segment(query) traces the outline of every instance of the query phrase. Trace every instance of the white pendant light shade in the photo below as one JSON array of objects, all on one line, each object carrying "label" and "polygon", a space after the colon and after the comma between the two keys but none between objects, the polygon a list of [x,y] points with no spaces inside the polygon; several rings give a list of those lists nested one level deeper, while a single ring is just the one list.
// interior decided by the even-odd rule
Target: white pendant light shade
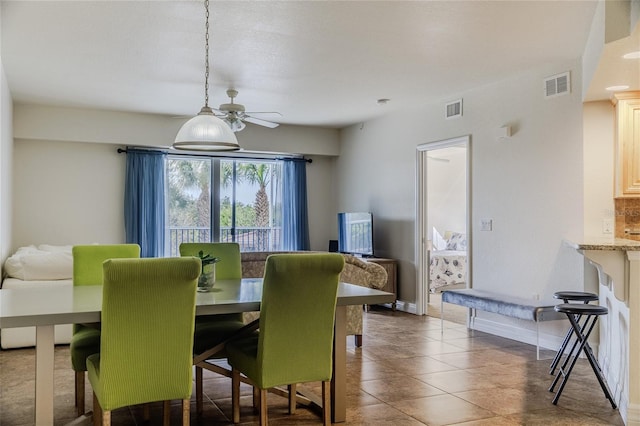
[{"label": "white pendant light shade", "polygon": [[203,108],[200,113],[186,122],[178,132],[172,148],[183,150],[218,151],[232,151],[241,149],[234,133],[226,123],[219,118],[215,117],[209,108]]},{"label": "white pendant light shade", "polygon": [[209,57],[209,0],[205,0],[204,4],[206,13],[205,30],[205,77],[204,82],[205,103],[198,115],[189,120],[181,127],[176,136],[174,144],[172,145],[173,149],[199,151],[234,151],[240,149],[236,136],[227,123],[214,115],[212,110],[208,105]]}]

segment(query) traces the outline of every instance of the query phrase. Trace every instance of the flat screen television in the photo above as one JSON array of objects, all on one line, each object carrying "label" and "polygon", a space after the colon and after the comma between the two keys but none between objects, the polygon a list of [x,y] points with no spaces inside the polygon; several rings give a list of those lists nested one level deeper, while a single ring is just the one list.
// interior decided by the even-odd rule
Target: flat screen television
[{"label": "flat screen television", "polygon": [[369,212],[346,212],[342,213],[338,213],[338,252],[364,256],[373,256],[373,235],[372,214]]}]

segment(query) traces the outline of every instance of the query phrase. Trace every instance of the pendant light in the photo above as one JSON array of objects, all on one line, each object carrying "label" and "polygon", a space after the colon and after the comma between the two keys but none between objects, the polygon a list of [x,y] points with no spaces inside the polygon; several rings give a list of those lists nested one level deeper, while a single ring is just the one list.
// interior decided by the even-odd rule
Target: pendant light
[{"label": "pendant light", "polygon": [[208,105],[209,98],[208,94],[209,82],[209,0],[204,1],[206,14],[205,33],[205,104],[197,115],[186,122],[177,133],[173,148],[181,150],[214,151],[232,151],[240,149],[236,136],[227,123],[215,116],[212,110]]}]

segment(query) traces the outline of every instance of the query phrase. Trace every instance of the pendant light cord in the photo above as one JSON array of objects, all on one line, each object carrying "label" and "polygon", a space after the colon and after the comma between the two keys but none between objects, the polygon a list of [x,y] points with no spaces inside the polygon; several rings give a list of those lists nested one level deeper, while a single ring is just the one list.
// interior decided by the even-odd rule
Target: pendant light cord
[{"label": "pendant light cord", "polygon": [[206,14],[205,29],[205,107],[208,107],[208,103],[209,97],[208,93],[209,85],[209,0],[205,0],[204,2]]},{"label": "pendant light cord", "polygon": [[209,11],[210,0],[204,0],[206,16],[205,25],[205,82],[204,86],[205,96],[205,100],[204,105],[198,114],[183,124],[177,134],[174,142],[171,147],[178,150],[193,151],[209,151],[213,152],[230,151],[236,151],[240,149],[237,139],[234,133],[228,125],[214,114],[212,108],[208,106],[209,98],[209,77],[210,73],[209,56],[209,20],[210,16]]}]

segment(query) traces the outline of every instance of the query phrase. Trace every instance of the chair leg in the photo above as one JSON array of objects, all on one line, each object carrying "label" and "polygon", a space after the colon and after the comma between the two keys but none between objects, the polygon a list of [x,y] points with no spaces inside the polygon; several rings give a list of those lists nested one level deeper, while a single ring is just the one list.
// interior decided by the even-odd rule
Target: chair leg
[{"label": "chair leg", "polygon": [[236,424],[240,422],[240,409],[239,405],[240,397],[240,371],[234,368],[232,370],[232,413],[233,423]]},{"label": "chair leg", "polygon": [[145,403],[143,406],[143,419],[146,423],[147,422],[150,420],[150,405],[149,403]]},{"label": "chair leg", "polygon": [[[574,354],[572,349],[569,355],[574,355],[569,366],[565,371],[565,362],[558,372],[550,390],[552,390],[555,386],[561,376],[562,380],[558,389],[552,401],[553,404],[556,405],[570,376],[573,369],[580,355],[587,344],[588,339],[597,321],[598,317],[594,315],[592,319],[587,315],[584,326],[581,328],[574,316],[567,314],[567,316],[573,327],[576,335],[576,341],[580,343],[577,352]],[[582,330],[587,330],[583,335]],[[588,356],[586,349],[584,353]]]},{"label": "chair leg", "polygon": [[260,402],[259,398],[260,398],[259,390],[257,387],[253,386],[252,387],[252,393],[253,401],[252,401],[254,409],[259,411]]},{"label": "chair leg", "polygon": [[84,415],[85,411],[85,375],[84,371],[75,371],[75,404],[77,408],[77,413],[78,417]]},{"label": "chair leg", "polygon": [[354,336],[355,340],[355,346],[358,347],[362,347],[363,339],[362,335],[360,334],[361,335],[356,335]]},{"label": "chair leg", "polygon": [[111,426],[111,411],[103,411],[102,416],[102,426]]},{"label": "chair leg", "polygon": [[288,384],[289,400],[289,408],[288,410],[289,414],[295,414],[296,410],[297,395],[296,384],[290,384],[289,386]]},{"label": "chair leg", "polygon": [[196,366],[195,369],[196,396],[196,411],[198,416],[202,415],[203,409],[203,368]]},{"label": "chair leg", "polygon": [[331,390],[330,381],[322,381],[322,414],[323,422],[324,426],[331,425]]},{"label": "chair leg", "polygon": [[190,401],[189,399],[186,399],[182,400],[182,425],[185,426],[189,426],[190,424]]},{"label": "chair leg", "polygon": [[[573,327],[570,327],[562,343],[550,365],[549,374],[551,375],[555,375],[555,370],[563,355],[572,337],[574,332]],[[580,322],[580,316],[576,316],[578,323]],[[567,303],[566,301],[563,303]]]},{"label": "chair leg", "polygon": [[165,400],[164,402],[163,400],[163,426],[170,426],[170,417],[171,411],[170,402],[169,400]]},{"label": "chair leg", "polygon": [[100,426],[100,425],[102,418],[102,410],[96,395],[94,391],[93,396],[93,422],[94,426]]},{"label": "chair leg", "polygon": [[104,411],[100,405],[95,393],[93,393],[93,420],[94,426],[111,426],[111,411]]},{"label": "chair leg", "polygon": [[268,424],[267,411],[267,393],[268,393],[267,389],[260,389],[260,407],[259,422],[260,426],[267,426]]}]

